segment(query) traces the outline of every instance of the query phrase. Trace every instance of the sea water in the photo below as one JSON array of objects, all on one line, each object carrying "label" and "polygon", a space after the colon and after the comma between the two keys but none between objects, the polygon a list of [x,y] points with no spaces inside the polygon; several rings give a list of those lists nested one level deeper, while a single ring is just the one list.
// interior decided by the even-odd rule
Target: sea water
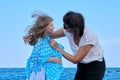
[{"label": "sea water", "polygon": [[[25,80],[25,68],[0,68],[0,80]],[[107,68],[105,73],[104,80],[120,80],[120,68]],[[76,68],[65,68],[64,71],[63,75],[62,75],[60,80],[74,80],[74,77],[76,72]]]}]

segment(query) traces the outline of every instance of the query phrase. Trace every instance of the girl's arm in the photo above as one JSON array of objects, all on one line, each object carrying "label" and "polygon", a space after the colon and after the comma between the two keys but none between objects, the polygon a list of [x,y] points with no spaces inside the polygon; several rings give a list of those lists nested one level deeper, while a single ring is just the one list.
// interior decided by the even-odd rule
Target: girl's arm
[{"label": "girl's arm", "polygon": [[81,60],[82,62],[82,60],[88,53],[93,46],[93,45],[90,44],[80,47],[77,52],[75,56],[74,54],[74,56],[67,52],[58,47],[57,43],[53,40],[51,42],[51,46],[57,50],[62,53],[63,56],[68,60],[75,64],[79,63]]},{"label": "girl's arm", "polygon": [[54,62],[60,64],[62,63],[61,59],[57,57],[53,57],[49,58],[47,62]]},{"label": "girl's arm", "polygon": [[62,37],[66,36],[64,34],[64,30],[65,29],[62,28],[58,29],[59,30],[52,32],[54,33],[49,34],[49,36],[53,39]]}]

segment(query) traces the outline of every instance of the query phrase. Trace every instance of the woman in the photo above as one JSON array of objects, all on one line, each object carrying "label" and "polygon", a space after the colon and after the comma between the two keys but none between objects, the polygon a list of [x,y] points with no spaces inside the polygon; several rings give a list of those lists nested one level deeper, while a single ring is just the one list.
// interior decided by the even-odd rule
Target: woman
[{"label": "woman", "polygon": [[85,27],[85,24],[83,16],[79,13],[70,11],[66,13],[63,18],[64,26],[64,28],[62,28],[54,32],[50,35],[53,38],[58,38],[66,36],[68,39],[70,44],[71,50],[72,50],[74,55],[72,55],[69,53],[65,51],[58,47],[57,43],[53,40],[51,40],[51,46],[57,50],[62,53],[62,54],[65,58],[73,63],[77,64],[77,71],[74,80],[103,80],[104,75],[105,71],[105,62],[104,60],[102,47],[101,47],[95,34]]}]

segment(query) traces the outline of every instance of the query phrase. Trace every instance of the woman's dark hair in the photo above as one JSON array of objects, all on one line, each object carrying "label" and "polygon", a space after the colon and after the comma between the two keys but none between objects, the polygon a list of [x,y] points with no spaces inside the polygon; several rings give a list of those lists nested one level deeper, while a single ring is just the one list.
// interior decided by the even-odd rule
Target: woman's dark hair
[{"label": "woman's dark hair", "polygon": [[45,14],[33,14],[32,17],[37,19],[35,21],[35,22],[29,29],[28,34],[29,42],[27,42],[31,45],[34,45],[38,39],[38,38],[42,37],[40,38],[44,38],[46,34],[45,29],[49,24],[49,23],[53,21],[53,19],[47,15]]},{"label": "woman's dark hair", "polygon": [[81,37],[83,35],[85,26],[84,18],[83,18],[82,14],[76,12],[70,11],[69,11],[64,15],[63,20],[64,24],[68,25],[70,29],[73,29],[75,33],[78,37]]}]

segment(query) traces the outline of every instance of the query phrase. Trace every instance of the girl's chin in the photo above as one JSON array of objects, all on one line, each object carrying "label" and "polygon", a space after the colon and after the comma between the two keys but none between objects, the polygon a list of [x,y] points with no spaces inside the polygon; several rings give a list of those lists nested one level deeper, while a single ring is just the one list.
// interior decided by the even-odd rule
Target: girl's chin
[{"label": "girl's chin", "polygon": [[48,35],[53,33],[51,32],[49,32]]}]

